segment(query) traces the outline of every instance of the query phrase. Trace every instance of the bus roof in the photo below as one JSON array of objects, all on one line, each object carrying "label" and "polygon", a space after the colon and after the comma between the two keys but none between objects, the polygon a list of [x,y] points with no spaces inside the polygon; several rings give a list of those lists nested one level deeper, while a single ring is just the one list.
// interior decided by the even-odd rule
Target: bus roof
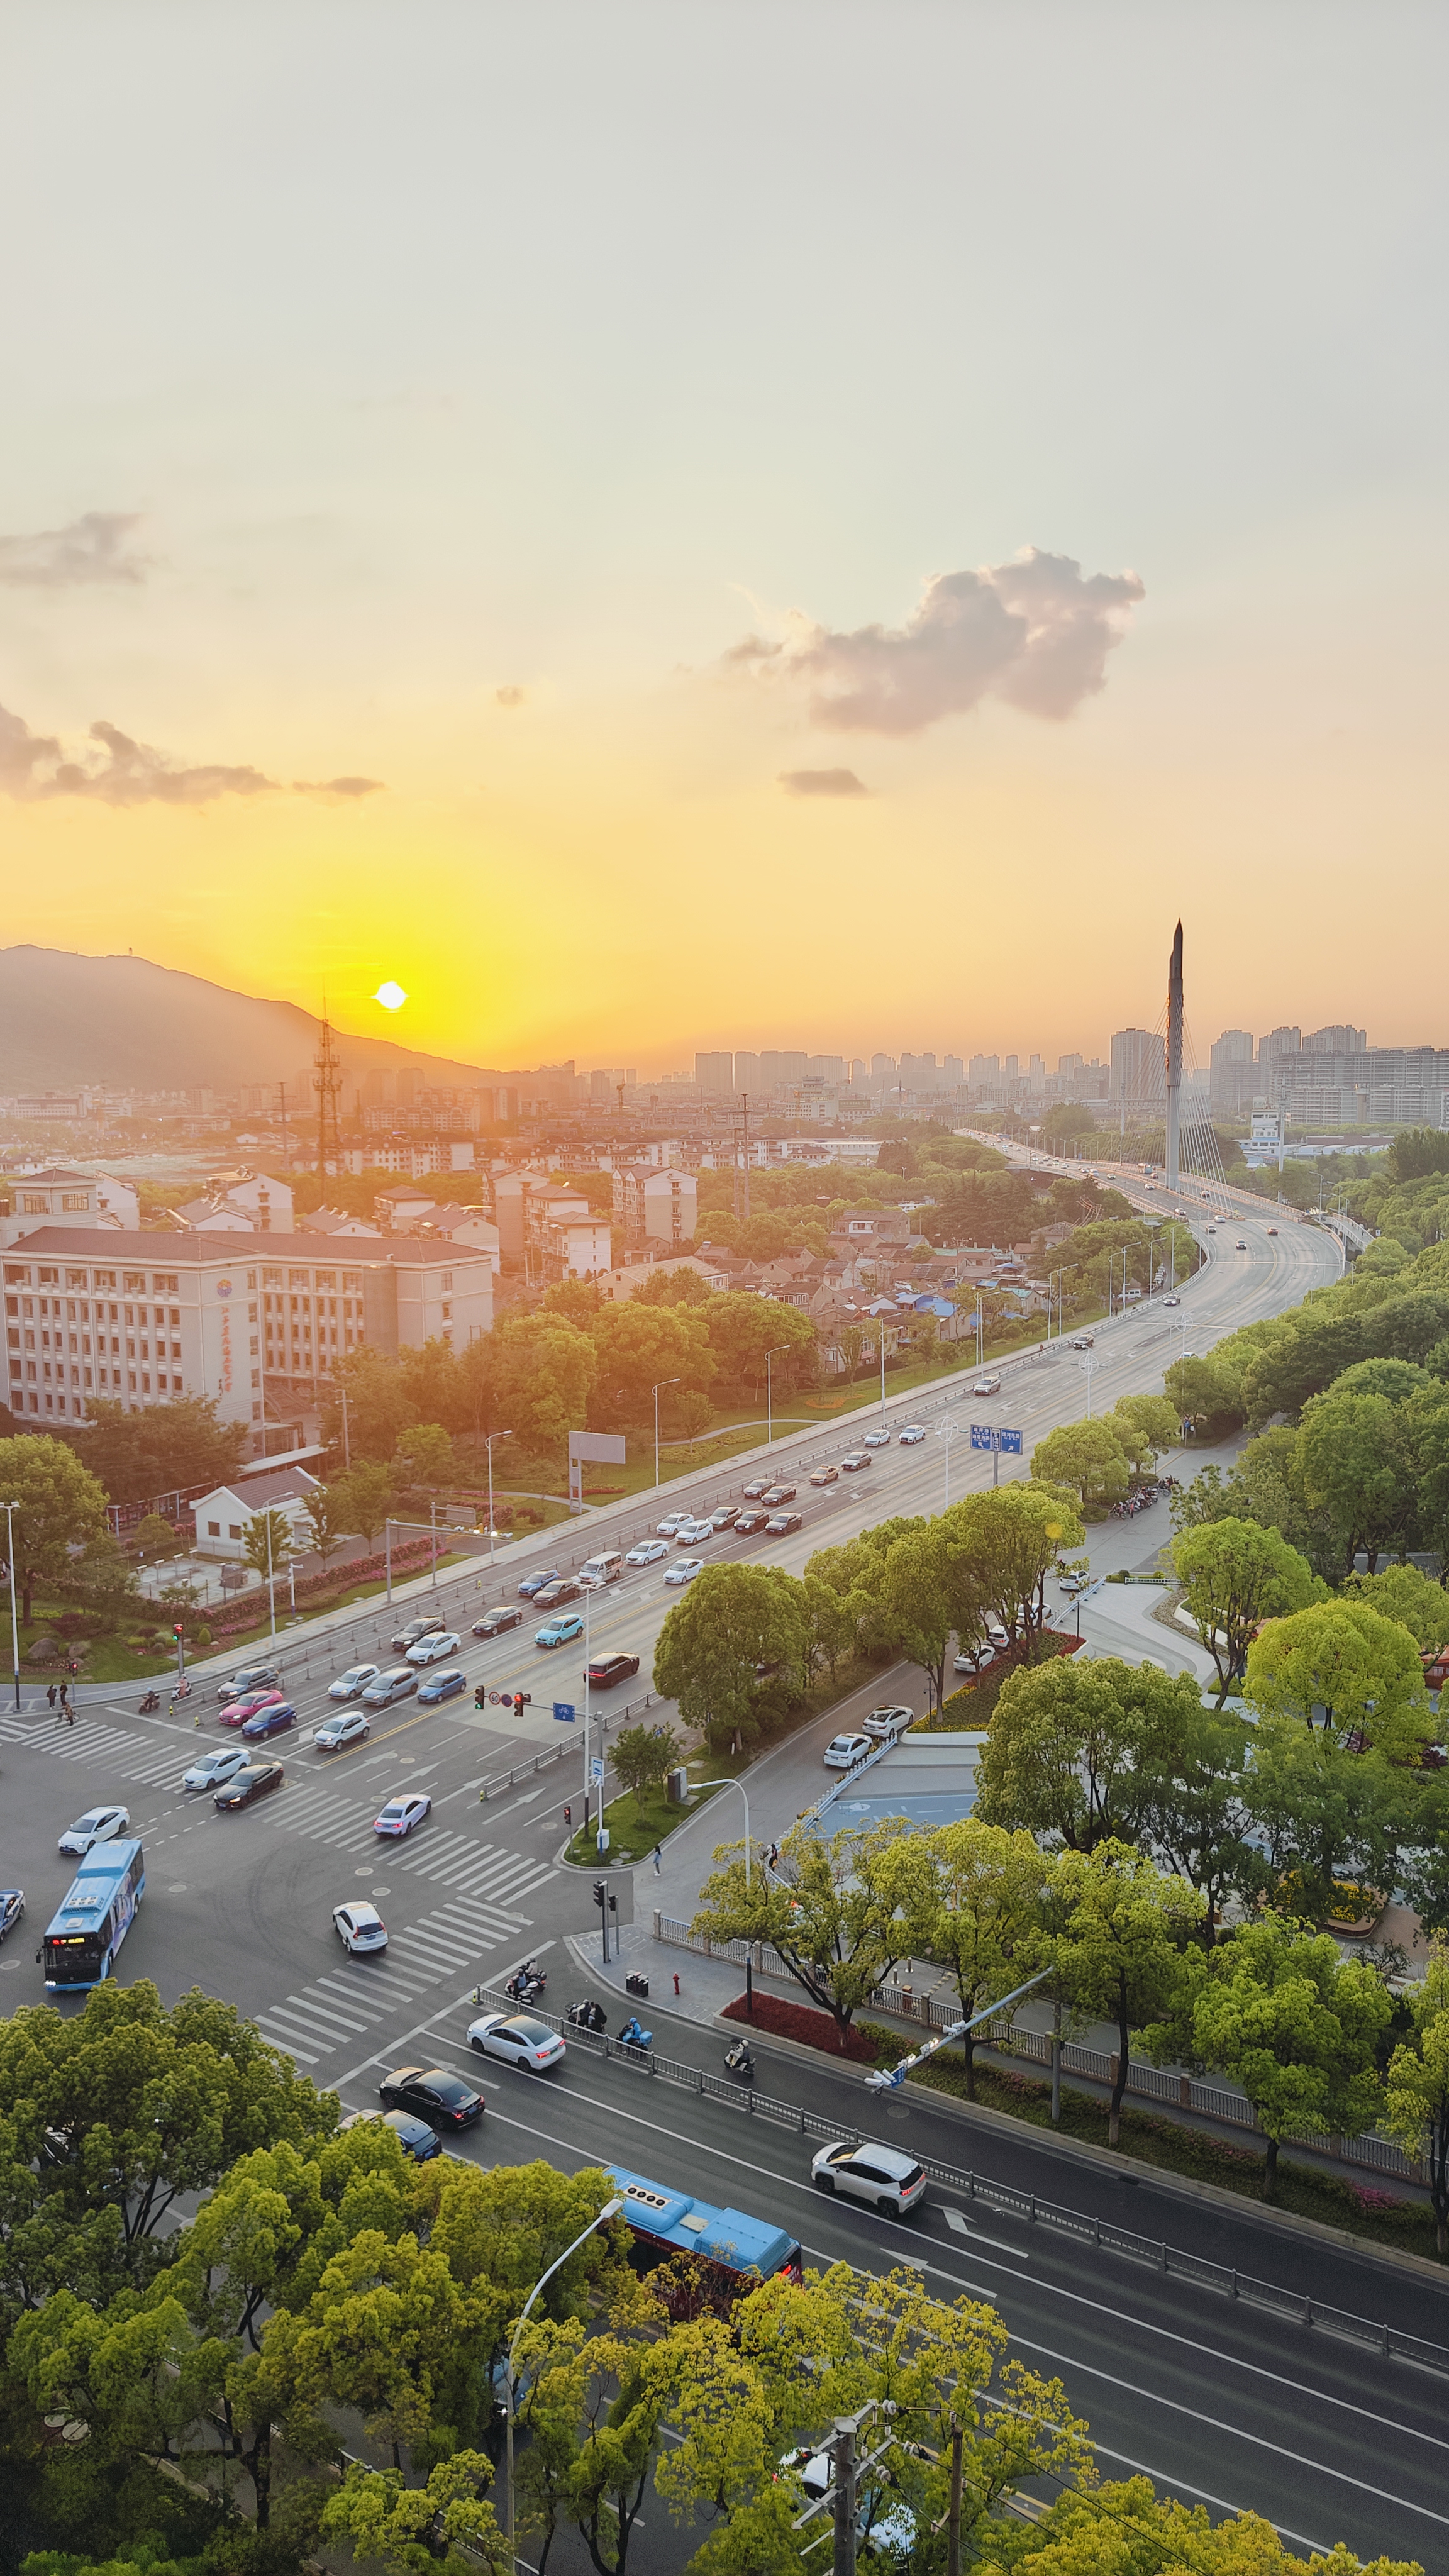
[{"label": "bus roof", "polygon": [[86,1928],[105,1913],[118,1885],[142,1850],[141,1841],[129,1838],[94,1846],[80,1861],[75,1876],[53,1919],[52,1929]]},{"label": "bus roof", "polygon": [[720,2208],[685,2193],[674,2191],[618,2165],[606,2167],[625,2200],[625,2214],[638,2229],[682,2252],[705,2255],[736,2270],[754,2269],[767,2278],[779,2271],[797,2252],[795,2241],[786,2232],[731,2208]]}]

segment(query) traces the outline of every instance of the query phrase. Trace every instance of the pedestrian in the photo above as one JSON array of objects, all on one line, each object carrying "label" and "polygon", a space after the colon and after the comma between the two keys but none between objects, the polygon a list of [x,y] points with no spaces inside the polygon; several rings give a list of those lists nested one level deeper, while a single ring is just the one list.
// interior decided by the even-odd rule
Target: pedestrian
[{"label": "pedestrian", "polygon": [[63,1705],[68,1726],[73,1727],[75,1723],[75,1708],[73,1702],[65,1701]]},{"label": "pedestrian", "polygon": [[660,1845],[656,1844],[652,1856],[653,1869],[656,1877],[661,1876],[662,1854]]},{"label": "pedestrian", "polygon": [[680,1978],[678,1972],[674,1972],[673,1977],[674,1994],[677,1999],[680,1995]]},{"label": "pedestrian", "polygon": [[47,1699],[48,1705],[52,1711],[56,1708],[57,1694],[56,1686],[53,1682],[47,1689]]},{"label": "pedestrian", "polygon": [[68,1682],[62,1681],[59,1686],[59,1699],[62,1710],[66,1708],[68,1700]]}]

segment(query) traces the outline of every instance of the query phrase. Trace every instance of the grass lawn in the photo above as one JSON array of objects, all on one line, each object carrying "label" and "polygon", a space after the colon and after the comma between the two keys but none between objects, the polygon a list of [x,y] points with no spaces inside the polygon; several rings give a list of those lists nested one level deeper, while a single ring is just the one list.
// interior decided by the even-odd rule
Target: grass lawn
[{"label": "grass lawn", "polygon": [[[603,1821],[611,1836],[607,1860],[609,1864],[627,1864],[647,1857],[677,1826],[699,1811],[698,1797],[685,1806],[670,1804],[661,1792],[644,1792],[643,1796],[624,1792],[606,1807]],[[581,1829],[567,1846],[566,1860],[581,1866],[599,1866],[593,1832],[586,1837]]]}]

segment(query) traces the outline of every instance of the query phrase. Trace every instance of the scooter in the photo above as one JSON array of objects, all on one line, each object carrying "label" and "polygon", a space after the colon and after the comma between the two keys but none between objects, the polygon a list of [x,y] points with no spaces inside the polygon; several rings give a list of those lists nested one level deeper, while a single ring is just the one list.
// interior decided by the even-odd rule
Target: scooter
[{"label": "scooter", "polygon": [[158,1711],[160,1706],[160,1697],[156,1691],[151,1690],[144,1695],[139,1704],[139,1714],[149,1714]]},{"label": "scooter", "polygon": [[747,2042],[742,2039],[733,2043],[725,2052],[724,2063],[727,2071],[745,2081],[753,2081],[756,2072],[754,2059]]},{"label": "scooter", "polygon": [[505,1985],[505,1992],[518,2001],[526,2004],[535,2000],[542,1994],[546,1986],[546,1975],[532,1961],[519,1969]]},{"label": "scooter", "polygon": [[576,2001],[567,2009],[566,2022],[575,2027],[595,2032],[607,2031],[607,2016],[601,2006],[594,1999]]},{"label": "scooter", "polygon": [[619,2034],[620,2044],[646,2050],[652,2045],[652,2031],[643,2030],[636,2015],[631,2017]]}]

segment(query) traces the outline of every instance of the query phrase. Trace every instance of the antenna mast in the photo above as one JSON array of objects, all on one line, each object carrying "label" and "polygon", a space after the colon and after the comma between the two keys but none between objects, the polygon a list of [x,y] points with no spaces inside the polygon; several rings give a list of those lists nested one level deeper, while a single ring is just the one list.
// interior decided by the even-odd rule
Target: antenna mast
[{"label": "antenna mast", "polygon": [[340,1170],[342,1162],[339,1104],[343,1080],[343,1069],[335,1052],[330,1024],[324,1005],[318,1056],[314,1059],[315,1073],[314,1087],[318,1102],[318,1173],[321,1178],[329,1169]]}]

